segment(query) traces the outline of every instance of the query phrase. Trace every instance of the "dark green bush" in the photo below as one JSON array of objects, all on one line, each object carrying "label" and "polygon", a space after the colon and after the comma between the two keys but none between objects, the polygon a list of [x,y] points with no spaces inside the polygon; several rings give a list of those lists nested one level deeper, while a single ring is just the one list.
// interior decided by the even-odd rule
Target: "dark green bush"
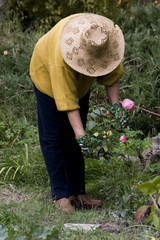
[{"label": "dark green bush", "polygon": [[[59,0],[53,1],[55,0],[44,0],[46,1],[40,0],[6,0],[6,6],[7,14],[16,13],[19,17],[24,29],[25,29],[29,26],[35,26],[35,24],[44,28],[47,30],[61,19],[67,16],[75,13],[86,12],[96,13],[104,15],[110,18],[115,19],[119,13],[121,8],[125,9],[140,2],[145,3],[149,0],[142,0],[144,1],[136,0],[128,0],[130,1],[122,0],[100,0],[102,1],[96,0],[62,0],[64,1]],[[150,0],[150,2],[155,2],[154,0]]]},{"label": "dark green bush", "polygon": [[35,25],[35,23],[44,28],[47,29],[54,25],[61,19],[71,14],[77,13],[80,12],[100,12],[104,14],[106,14],[110,16],[115,12],[115,8],[117,5],[117,0],[111,1],[113,0],[105,0],[101,1],[87,0],[86,1],[82,0],[62,0],[64,1],[58,0],[57,1],[51,0],[45,0],[47,1],[39,0],[24,0],[26,1],[18,0],[6,0],[6,9],[9,10],[8,13],[14,13],[18,14],[20,20],[23,25],[23,28],[27,28],[28,26]]}]

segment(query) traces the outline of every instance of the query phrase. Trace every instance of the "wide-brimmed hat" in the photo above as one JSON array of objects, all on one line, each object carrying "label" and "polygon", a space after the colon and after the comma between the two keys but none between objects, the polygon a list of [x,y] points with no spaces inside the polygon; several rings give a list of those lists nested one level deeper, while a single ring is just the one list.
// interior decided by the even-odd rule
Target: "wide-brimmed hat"
[{"label": "wide-brimmed hat", "polygon": [[73,16],[69,20],[64,26],[62,30],[60,41],[60,47],[63,59],[69,66],[78,72],[86,75],[96,77],[105,75],[111,72],[119,65],[123,58],[125,45],[123,33],[117,24],[116,26],[113,21],[103,16],[95,14],[87,13],[81,13],[83,14]]}]

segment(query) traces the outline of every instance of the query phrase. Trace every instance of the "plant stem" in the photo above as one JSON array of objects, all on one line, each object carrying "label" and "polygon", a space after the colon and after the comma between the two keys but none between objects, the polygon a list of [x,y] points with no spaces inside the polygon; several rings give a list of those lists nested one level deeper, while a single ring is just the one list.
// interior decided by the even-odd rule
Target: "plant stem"
[{"label": "plant stem", "polygon": [[154,204],[154,205],[159,212],[159,209],[157,204],[154,198],[153,198],[152,194],[149,194]]},{"label": "plant stem", "polygon": [[160,114],[156,113],[146,109],[136,106],[135,105],[136,108],[149,113],[153,115],[155,115],[159,117],[160,117]]}]

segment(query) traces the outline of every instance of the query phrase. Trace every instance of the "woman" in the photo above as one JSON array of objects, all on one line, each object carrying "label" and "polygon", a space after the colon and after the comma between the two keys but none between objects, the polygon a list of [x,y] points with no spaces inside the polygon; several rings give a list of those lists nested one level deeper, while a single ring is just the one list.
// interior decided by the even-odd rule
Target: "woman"
[{"label": "woman", "polygon": [[99,141],[88,135],[85,131],[89,102],[89,91],[95,79],[105,86],[106,92],[111,106],[111,110],[116,117],[120,118],[123,125],[127,122],[127,118],[119,102],[119,85],[118,81],[122,74],[123,70],[121,62],[124,54],[124,38],[121,29],[109,19],[105,17],[95,14],[82,13],[69,16],[63,19],[59,22],[47,33],[39,40],[35,47],[32,57],[30,67],[30,74],[32,79],[37,100],[39,138],[42,151],[50,178],[52,198],[55,198],[55,206],[63,212],[74,212],[73,204],[89,208],[102,206],[102,201],[89,198],[86,194],[85,187],[85,174],[84,157],[81,150],[88,156],[94,156],[94,150]]}]

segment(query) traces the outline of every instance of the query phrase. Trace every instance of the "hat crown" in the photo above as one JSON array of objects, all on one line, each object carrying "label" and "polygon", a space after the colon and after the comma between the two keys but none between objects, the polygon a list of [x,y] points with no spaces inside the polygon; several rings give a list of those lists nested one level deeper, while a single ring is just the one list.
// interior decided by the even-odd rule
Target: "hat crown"
[{"label": "hat crown", "polygon": [[90,49],[94,48],[100,48],[106,46],[108,41],[108,34],[107,30],[103,27],[97,24],[92,25],[88,27],[88,28],[84,30],[84,33],[82,33],[81,42],[82,48],[88,47],[86,48]]}]

